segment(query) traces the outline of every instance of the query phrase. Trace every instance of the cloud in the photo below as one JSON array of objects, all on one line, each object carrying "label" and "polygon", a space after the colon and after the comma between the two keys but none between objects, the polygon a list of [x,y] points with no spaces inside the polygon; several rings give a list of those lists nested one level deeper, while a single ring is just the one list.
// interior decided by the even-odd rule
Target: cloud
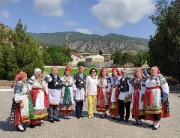
[{"label": "cloud", "polygon": [[155,9],[154,6],[153,0],[99,0],[99,3],[95,5],[91,8],[91,12],[94,16],[98,18],[101,23],[102,24],[107,27],[110,28],[119,28],[123,26],[124,24],[129,23],[135,23],[139,21],[144,17],[150,14]]},{"label": "cloud", "polygon": [[63,15],[63,11],[62,6],[63,2],[67,1],[65,0],[34,0],[34,6],[35,10],[43,15],[48,16],[55,16],[62,17]]},{"label": "cloud", "polygon": [[22,0],[0,0],[0,4],[3,3],[15,3],[20,1]]},{"label": "cloud", "polygon": [[5,10],[1,12],[1,15],[5,18],[9,18],[10,16],[9,12]]},{"label": "cloud", "polygon": [[71,21],[67,21],[64,23],[68,26],[72,27],[73,26],[77,26],[78,24],[78,23]]},{"label": "cloud", "polygon": [[76,28],[75,31],[78,32],[86,34],[92,34],[92,32],[85,28]]}]

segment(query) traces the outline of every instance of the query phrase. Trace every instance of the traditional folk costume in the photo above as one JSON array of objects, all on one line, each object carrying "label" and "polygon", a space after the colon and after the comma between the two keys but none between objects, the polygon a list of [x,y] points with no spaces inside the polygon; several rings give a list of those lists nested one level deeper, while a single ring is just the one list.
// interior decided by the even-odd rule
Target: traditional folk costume
[{"label": "traditional folk costume", "polygon": [[169,117],[170,114],[169,109],[169,103],[168,99],[169,89],[168,83],[167,83],[165,78],[160,73],[159,68],[155,66],[156,67],[152,67],[151,69],[153,68],[157,70],[158,74],[154,76],[150,75],[150,76],[145,83],[146,87],[146,91],[145,93],[144,100],[145,109],[146,117],[145,115],[146,120],[150,120],[153,121],[153,125],[151,125],[151,126],[153,130],[157,130],[160,126],[160,119],[163,118]]},{"label": "traditional folk costume", "polygon": [[21,131],[22,132],[26,130],[23,128],[22,123],[29,123],[30,121],[29,117],[32,113],[29,109],[29,97],[30,99],[29,95],[28,97],[29,93],[26,83],[21,80],[24,76],[28,77],[27,76],[25,72],[20,72],[20,73],[16,75],[14,83],[13,82],[12,87],[14,87],[14,95],[13,102],[11,110],[11,115],[10,124],[17,125],[17,131]]},{"label": "traditional folk costume", "polygon": [[[32,126],[35,126],[39,124],[41,120],[43,120],[47,118],[48,114],[47,109],[49,105],[48,96],[47,85],[45,81],[44,80],[40,80],[36,79],[35,75],[34,75],[28,80],[28,85],[30,92],[31,98],[32,96],[32,100],[33,116],[29,119],[31,119],[31,122],[30,122]],[[34,72],[34,74],[36,74],[36,73],[42,71],[38,68],[36,68]]]},{"label": "traditional folk costume", "polygon": [[[109,104],[108,93],[110,92],[111,86],[111,79],[108,75],[108,71],[107,68],[102,68],[98,77],[98,84],[97,97],[97,101],[96,110],[99,112],[103,112],[103,115],[102,113],[101,118],[104,118],[106,116],[106,112],[109,108]],[[106,74],[107,75],[103,76],[102,71],[105,70],[106,70]]]},{"label": "traditional folk costume", "polygon": [[50,74],[46,76],[45,80],[48,84],[48,88],[49,100],[48,117],[50,122],[54,123],[54,121],[61,121],[58,119],[59,111],[59,105],[61,96],[62,82],[59,76],[57,75]]},{"label": "traditional folk costume", "polygon": [[121,77],[119,70],[117,68],[113,68],[112,71],[116,71],[117,72],[117,76],[112,76],[111,79],[111,89],[109,95],[109,102],[110,100],[109,105],[110,103],[109,108],[109,112],[111,116],[113,116],[114,119],[117,119],[118,117],[118,103],[119,91],[119,87],[120,75]]},{"label": "traditional folk costume", "polygon": [[[64,75],[61,80],[62,80],[62,87],[63,85],[62,89],[61,98],[62,98],[60,103],[59,108],[60,113],[64,114],[64,119],[70,119],[70,116],[68,115],[72,114],[72,113],[74,109],[74,99],[73,97],[75,88],[74,81],[73,77],[69,75],[70,76]],[[72,68],[68,67],[64,70],[67,71],[71,71],[71,69]]]},{"label": "traditional folk costume", "polygon": [[135,72],[134,78],[130,81],[130,85],[129,89],[130,89],[129,91],[133,93],[132,98],[132,113],[133,119],[134,117],[136,121],[133,123],[137,125],[142,125],[142,123],[141,119],[144,119],[145,117],[144,104],[143,97],[145,93],[146,88],[145,86],[145,82],[146,80],[142,74],[142,70],[141,69],[137,69],[137,71],[135,71],[140,73],[140,77],[138,78]]},{"label": "traditional folk costume", "polygon": [[119,96],[118,100],[119,98],[119,103],[118,112],[120,117],[120,121],[123,121],[124,119],[124,111],[126,111],[125,121],[128,122],[130,115],[130,106],[132,98],[131,99],[132,95],[132,92],[129,91],[129,87],[130,83],[129,80],[130,78],[126,76],[125,77],[121,76],[123,77],[120,80],[120,92]]},{"label": "traditional folk costume", "polygon": [[86,99],[85,93],[86,89],[86,77],[88,77],[84,74],[80,74],[78,73],[74,75],[74,79],[76,87],[76,89],[74,95],[74,99],[76,103],[76,112],[77,118],[83,117],[82,115],[83,105],[83,101],[87,100]]}]

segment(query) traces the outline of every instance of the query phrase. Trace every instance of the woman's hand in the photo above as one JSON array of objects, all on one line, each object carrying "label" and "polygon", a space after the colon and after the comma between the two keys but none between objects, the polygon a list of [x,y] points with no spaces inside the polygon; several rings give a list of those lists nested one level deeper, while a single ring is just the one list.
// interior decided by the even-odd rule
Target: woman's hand
[{"label": "woman's hand", "polygon": [[20,101],[19,105],[21,109],[22,108],[24,107],[23,101]]}]

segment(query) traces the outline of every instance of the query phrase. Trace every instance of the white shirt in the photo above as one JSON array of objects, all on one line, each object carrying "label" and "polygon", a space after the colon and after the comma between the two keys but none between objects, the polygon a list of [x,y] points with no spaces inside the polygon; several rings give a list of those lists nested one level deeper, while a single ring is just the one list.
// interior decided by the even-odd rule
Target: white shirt
[{"label": "white shirt", "polygon": [[88,95],[97,95],[97,90],[98,80],[96,75],[95,78],[90,77],[92,76],[87,76],[86,81],[86,90]]}]

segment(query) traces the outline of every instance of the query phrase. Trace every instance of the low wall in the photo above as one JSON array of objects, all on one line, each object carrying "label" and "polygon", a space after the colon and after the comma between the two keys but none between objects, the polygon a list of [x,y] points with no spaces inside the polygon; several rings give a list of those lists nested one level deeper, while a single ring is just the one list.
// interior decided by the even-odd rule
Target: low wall
[{"label": "low wall", "polygon": [[97,68],[108,67],[113,67],[113,62],[85,62],[85,66],[88,67],[92,67],[93,66]]}]

